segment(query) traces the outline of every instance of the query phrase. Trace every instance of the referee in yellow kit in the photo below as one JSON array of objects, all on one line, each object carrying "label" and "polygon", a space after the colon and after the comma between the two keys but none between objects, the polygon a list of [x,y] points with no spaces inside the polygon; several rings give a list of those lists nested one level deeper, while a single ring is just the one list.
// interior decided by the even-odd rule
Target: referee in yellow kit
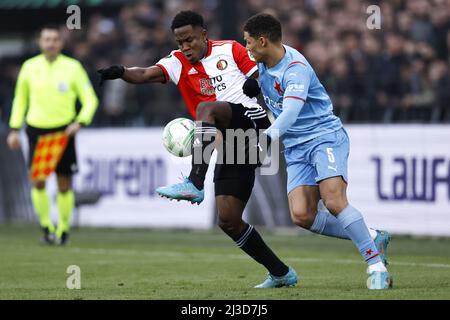
[{"label": "referee in yellow kit", "polygon": [[[27,126],[26,131],[29,143],[29,161],[30,167],[37,140],[41,134],[64,130],[70,138],[67,147],[56,168],[58,189],[57,200],[59,215],[59,221],[56,229],[50,218],[50,201],[45,186],[45,180],[33,183],[31,195],[34,208],[39,218],[44,235],[43,241],[48,244],[56,242],[62,245],[67,243],[70,226],[70,219],[75,203],[74,194],[72,190],[72,176],[77,170],[75,143],[75,135],[81,127],[90,124],[98,104],[98,100],[87,75],[81,64],[76,60],[61,54],[63,42],[59,28],[55,26],[46,26],[40,31],[39,45],[42,53],[24,62],[18,77],[9,125],[11,130],[7,138],[7,143],[12,150],[20,147],[19,131],[25,121]],[[82,105],[80,112],[76,114],[76,101],[77,97]]]}]

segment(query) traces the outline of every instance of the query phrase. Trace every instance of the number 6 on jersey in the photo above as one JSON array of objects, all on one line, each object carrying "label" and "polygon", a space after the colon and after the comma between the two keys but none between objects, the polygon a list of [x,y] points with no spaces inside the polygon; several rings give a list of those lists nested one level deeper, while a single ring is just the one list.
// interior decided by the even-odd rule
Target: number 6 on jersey
[{"label": "number 6 on jersey", "polygon": [[333,151],[333,148],[327,148],[326,151],[327,149],[328,161],[331,163],[335,163],[335,160],[334,155],[332,151]]}]

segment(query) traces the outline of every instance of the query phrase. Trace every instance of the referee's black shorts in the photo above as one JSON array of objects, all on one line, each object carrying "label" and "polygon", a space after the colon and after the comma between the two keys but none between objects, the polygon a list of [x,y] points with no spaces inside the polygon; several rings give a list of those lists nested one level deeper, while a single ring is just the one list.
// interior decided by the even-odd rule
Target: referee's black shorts
[{"label": "referee's black shorts", "polygon": [[[71,137],[68,142],[66,149],[61,158],[56,168],[55,172],[60,175],[71,176],[78,171],[77,161],[75,145],[75,137]],[[44,129],[33,127],[28,124],[26,128],[26,132],[28,139],[29,146],[28,157],[28,166],[31,167],[32,162],[36,146],[39,136],[50,133],[60,131],[65,129],[68,125],[63,126],[55,128],[48,129]]]},{"label": "referee's black shorts", "polygon": [[[215,167],[214,175],[215,191],[215,195],[231,195],[241,200],[246,204],[250,196],[254,185],[256,164],[221,164],[217,163]],[[241,129],[246,130],[254,127],[253,121],[244,114],[247,108],[240,104],[236,104],[230,103],[232,111],[232,117],[230,125],[227,129]],[[234,153],[236,157],[237,152],[244,152],[241,150],[237,150],[238,145],[234,142]],[[222,133],[224,141],[224,146],[226,143],[226,138],[225,129],[221,129],[219,128]],[[227,159],[226,158],[225,146],[224,150],[223,159]]]}]

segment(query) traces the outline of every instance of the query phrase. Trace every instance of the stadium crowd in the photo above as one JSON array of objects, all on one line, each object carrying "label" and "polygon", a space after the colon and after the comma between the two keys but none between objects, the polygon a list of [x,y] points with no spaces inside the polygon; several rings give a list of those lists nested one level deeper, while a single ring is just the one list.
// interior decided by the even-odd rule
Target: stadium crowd
[{"label": "stadium crowd", "polygon": [[[236,39],[242,43],[242,24],[251,15],[264,11],[274,14],[283,21],[284,43],[296,48],[305,55],[312,65],[332,98],[336,114],[346,123],[367,123],[418,122],[431,123],[450,122],[450,0],[392,0],[386,1],[330,0],[246,0],[236,2]],[[71,31],[65,28],[65,52],[81,61],[87,70],[101,101],[92,126],[159,126],[178,116],[188,116],[175,86],[132,86],[120,80],[110,81],[99,87],[96,70],[107,65],[118,63],[130,66],[150,66],[176,48],[170,28],[171,18],[180,10],[194,9],[204,15],[210,39],[222,39],[223,32],[222,25],[217,17],[220,13],[218,0],[188,1],[174,1],[140,1],[123,6],[117,16],[104,16],[101,12],[91,15],[81,30]],[[35,45],[30,45],[22,57],[7,57],[0,60],[0,113],[3,124],[7,123],[17,74],[24,59],[37,52]],[[365,11],[371,5],[378,5],[381,10],[380,29],[370,29],[367,24],[370,14]]]}]

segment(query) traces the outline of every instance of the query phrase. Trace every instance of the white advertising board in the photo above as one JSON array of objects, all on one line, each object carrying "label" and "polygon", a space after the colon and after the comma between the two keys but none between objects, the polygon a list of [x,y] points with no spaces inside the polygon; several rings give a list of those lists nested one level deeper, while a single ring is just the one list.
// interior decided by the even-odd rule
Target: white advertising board
[{"label": "white advertising board", "polygon": [[355,125],[346,127],[350,137],[349,178],[349,185],[348,196],[351,203],[362,212],[368,225],[388,230],[394,233],[420,235],[450,236],[450,126],[438,125]]},{"label": "white advertising board", "polygon": [[[450,236],[450,126],[438,125],[346,125],[350,137],[349,178],[348,197],[352,205],[362,212],[369,226],[388,230],[396,234]],[[80,207],[78,220],[80,225],[99,226],[130,227],[207,228],[213,226],[214,190],[212,181],[213,167],[208,170],[205,187],[205,201],[199,206],[184,202],[169,201],[155,194],[155,187],[180,182],[181,173],[188,175],[190,170],[190,157],[178,158],[168,153],[164,148],[161,141],[162,128],[140,129],[84,129],[77,135],[77,149],[80,172],[75,176],[75,189],[80,190],[98,189],[104,194],[97,205]],[[50,180],[49,191],[54,197],[56,186]],[[56,207],[52,207],[52,218],[57,219]]]}]

